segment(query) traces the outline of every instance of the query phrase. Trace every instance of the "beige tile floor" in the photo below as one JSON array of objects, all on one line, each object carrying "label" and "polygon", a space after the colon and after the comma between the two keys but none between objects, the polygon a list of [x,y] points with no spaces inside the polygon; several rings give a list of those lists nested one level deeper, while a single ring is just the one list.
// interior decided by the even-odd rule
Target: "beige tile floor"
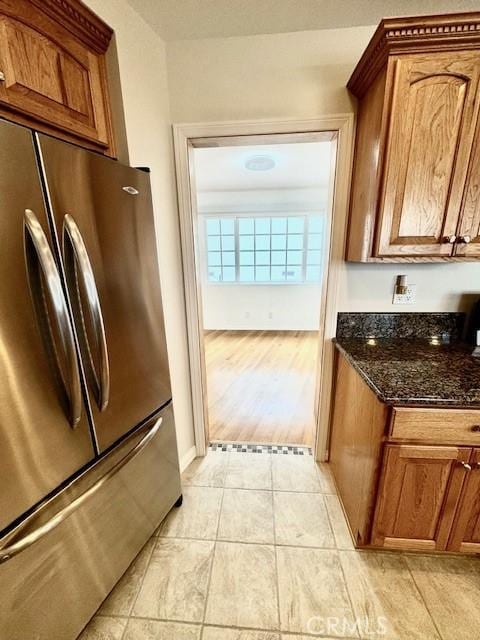
[{"label": "beige tile floor", "polygon": [[81,640],[304,640],[315,637],[402,640],[474,640],[480,638],[480,559],[449,556],[431,556],[354,550],[327,465],[316,465],[311,456],[210,452],[206,458],[195,460],[183,475],[184,505],[172,511],[126,573],[81,636]]}]

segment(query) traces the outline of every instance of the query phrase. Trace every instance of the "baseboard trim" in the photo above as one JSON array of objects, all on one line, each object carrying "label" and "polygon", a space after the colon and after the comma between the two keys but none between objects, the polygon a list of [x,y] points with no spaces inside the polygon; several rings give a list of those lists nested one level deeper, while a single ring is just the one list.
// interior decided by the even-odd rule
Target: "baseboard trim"
[{"label": "baseboard trim", "polygon": [[182,473],[189,465],[194,459],[197,455],[196,446],[192,446],[179,460],[180,472]]}]

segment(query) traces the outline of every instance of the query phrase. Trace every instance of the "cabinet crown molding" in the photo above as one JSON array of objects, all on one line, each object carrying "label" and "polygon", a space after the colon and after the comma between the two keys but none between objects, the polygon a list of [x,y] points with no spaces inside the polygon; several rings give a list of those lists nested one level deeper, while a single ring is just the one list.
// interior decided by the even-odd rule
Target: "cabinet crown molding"
[{"label": "cabinet crown molding", "polygon": [[386,18],[381,21],[365,51],[350,78],[347,84],[348,89],[357,97],[362,97],[374,80],[378,73],[386,63],[389,55],[408,53],[422,53],[428,51],[443,51],[480,48],[480,12],[469,12],[427,16],[400,18]]},{"label": "cabinet crown molding", "polygon": [[[31,5],[37,10],[42,12],[64,27],[81,42],[96,53],[104,54],[107,50],[114,31],[80,0],[30,0]],[[0,0],[0,11],[15,17],[15,4],[8,0]]]}]

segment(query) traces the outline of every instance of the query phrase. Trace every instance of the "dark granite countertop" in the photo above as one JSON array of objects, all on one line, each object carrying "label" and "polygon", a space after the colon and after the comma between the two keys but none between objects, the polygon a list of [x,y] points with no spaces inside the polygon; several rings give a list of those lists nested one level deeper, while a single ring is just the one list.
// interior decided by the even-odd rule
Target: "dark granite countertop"
[{"label": "dark granite countertop", "polygon": [[443,343],[439,340],[426,339],[337,337],[335,341],[337,347],[382,401],[390,404],[416,406],[438,405],[451,407],[480,408],[480,358],[471,357],[472,347],[459,342]]}]

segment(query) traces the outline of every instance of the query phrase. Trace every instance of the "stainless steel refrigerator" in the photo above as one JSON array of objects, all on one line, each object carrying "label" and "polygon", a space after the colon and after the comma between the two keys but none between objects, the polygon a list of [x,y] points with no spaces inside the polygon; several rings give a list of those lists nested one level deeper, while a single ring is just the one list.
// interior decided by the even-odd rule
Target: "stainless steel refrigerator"
[{"label": "stainless steel refrigerator", "polygon": [[5,121],[0,121],[0,638],[11,640],[70,640],[76,637],[172,506],[182,500],[152,209],[149,174]]}]

